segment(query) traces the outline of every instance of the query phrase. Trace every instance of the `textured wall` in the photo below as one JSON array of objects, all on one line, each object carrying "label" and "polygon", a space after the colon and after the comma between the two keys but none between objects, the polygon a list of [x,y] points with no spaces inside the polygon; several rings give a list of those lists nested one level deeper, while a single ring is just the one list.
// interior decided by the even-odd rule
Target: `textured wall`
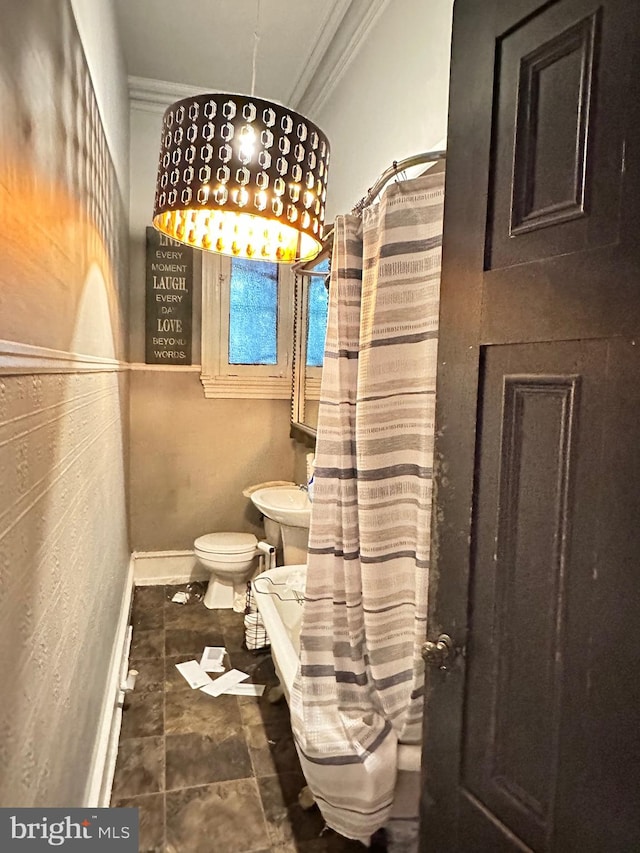
[{"label": "textured wall", "polygon": [[[0,0],[0,326],[0,680],[3,688],[0,715],[0,806],[79,805],[84,801],[128,566],[125,492],[127,382],[118,360],[124,357],[126,220],[120,187],[127,185],[114,168],[82,47],[68,0]],[[100,37],[107,42],[116,35],[103,27]],[[114,90],[113,97],[125,102],[127,92]]]},{"label": "textured wall", "polygon": [[82,803],[102,703],[127,562],[120,399],[117,373],[77,374],[12,375],[0,378],[0,476],[3,485],[0,512],[0,659],[3,689],[0,736],[0,805],[69,805]]}]

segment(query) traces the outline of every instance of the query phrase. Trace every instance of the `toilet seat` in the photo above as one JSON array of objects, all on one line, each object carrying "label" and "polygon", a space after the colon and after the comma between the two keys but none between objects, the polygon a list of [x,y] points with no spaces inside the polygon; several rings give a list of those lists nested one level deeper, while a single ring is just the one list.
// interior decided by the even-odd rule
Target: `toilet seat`
[{"label": "toilet seat", "polygon": [[228,556],[245,554],[249,555],[256,550],[258,539],[252,534],[247,533],[224,532],[203,535],[194,541],[194,548],[206,554],[216,554]]}]

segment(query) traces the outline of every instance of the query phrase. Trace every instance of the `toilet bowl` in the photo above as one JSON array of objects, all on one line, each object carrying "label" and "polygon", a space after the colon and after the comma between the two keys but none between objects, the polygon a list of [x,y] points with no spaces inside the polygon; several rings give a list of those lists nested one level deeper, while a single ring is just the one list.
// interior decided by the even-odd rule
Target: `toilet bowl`
[{"label": "toilet bowl", "polygon": [[247,582],[254,576],[258,567],[257,539],[253,534],[228,532],[205,534],[194,541],[195,555],[201,565],[212,573],[204,599],[204,605],[210,609],[233,609],[239,612],[244,611]]}]

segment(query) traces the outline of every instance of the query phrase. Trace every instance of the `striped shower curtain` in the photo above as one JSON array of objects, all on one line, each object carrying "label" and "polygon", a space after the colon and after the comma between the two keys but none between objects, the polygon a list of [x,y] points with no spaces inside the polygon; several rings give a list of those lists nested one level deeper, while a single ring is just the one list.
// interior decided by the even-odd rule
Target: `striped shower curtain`
[{"label": "striped shower curtain", "polygon": [[392,184],[378,204],[365,210],[362,219],[347,214],[336,219],[330,286],[329,315],[318,424],[314,499],[311,517],[307,581],[302,623],[300,665],[291,699],[292,725],[304,773],[327,824],[345,836],[366,842],[388,820],[393,803],[398,743],[421,743],[424,676],[420,647],[425,638],[428,582],[436,362],[444,176],[440,174]]}]

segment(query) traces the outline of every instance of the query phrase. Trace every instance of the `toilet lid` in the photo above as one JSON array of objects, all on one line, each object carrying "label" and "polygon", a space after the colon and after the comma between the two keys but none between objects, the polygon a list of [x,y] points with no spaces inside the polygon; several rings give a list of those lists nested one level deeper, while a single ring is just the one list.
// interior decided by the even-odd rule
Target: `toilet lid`
[{"label": "toilet lid", "polygon": [[204,535],[195,540],[194,547],[201,551],[210,553],[235,554],[252,551],[257,547],[257,539],[253,534],[232,532],[221,532]]}]

